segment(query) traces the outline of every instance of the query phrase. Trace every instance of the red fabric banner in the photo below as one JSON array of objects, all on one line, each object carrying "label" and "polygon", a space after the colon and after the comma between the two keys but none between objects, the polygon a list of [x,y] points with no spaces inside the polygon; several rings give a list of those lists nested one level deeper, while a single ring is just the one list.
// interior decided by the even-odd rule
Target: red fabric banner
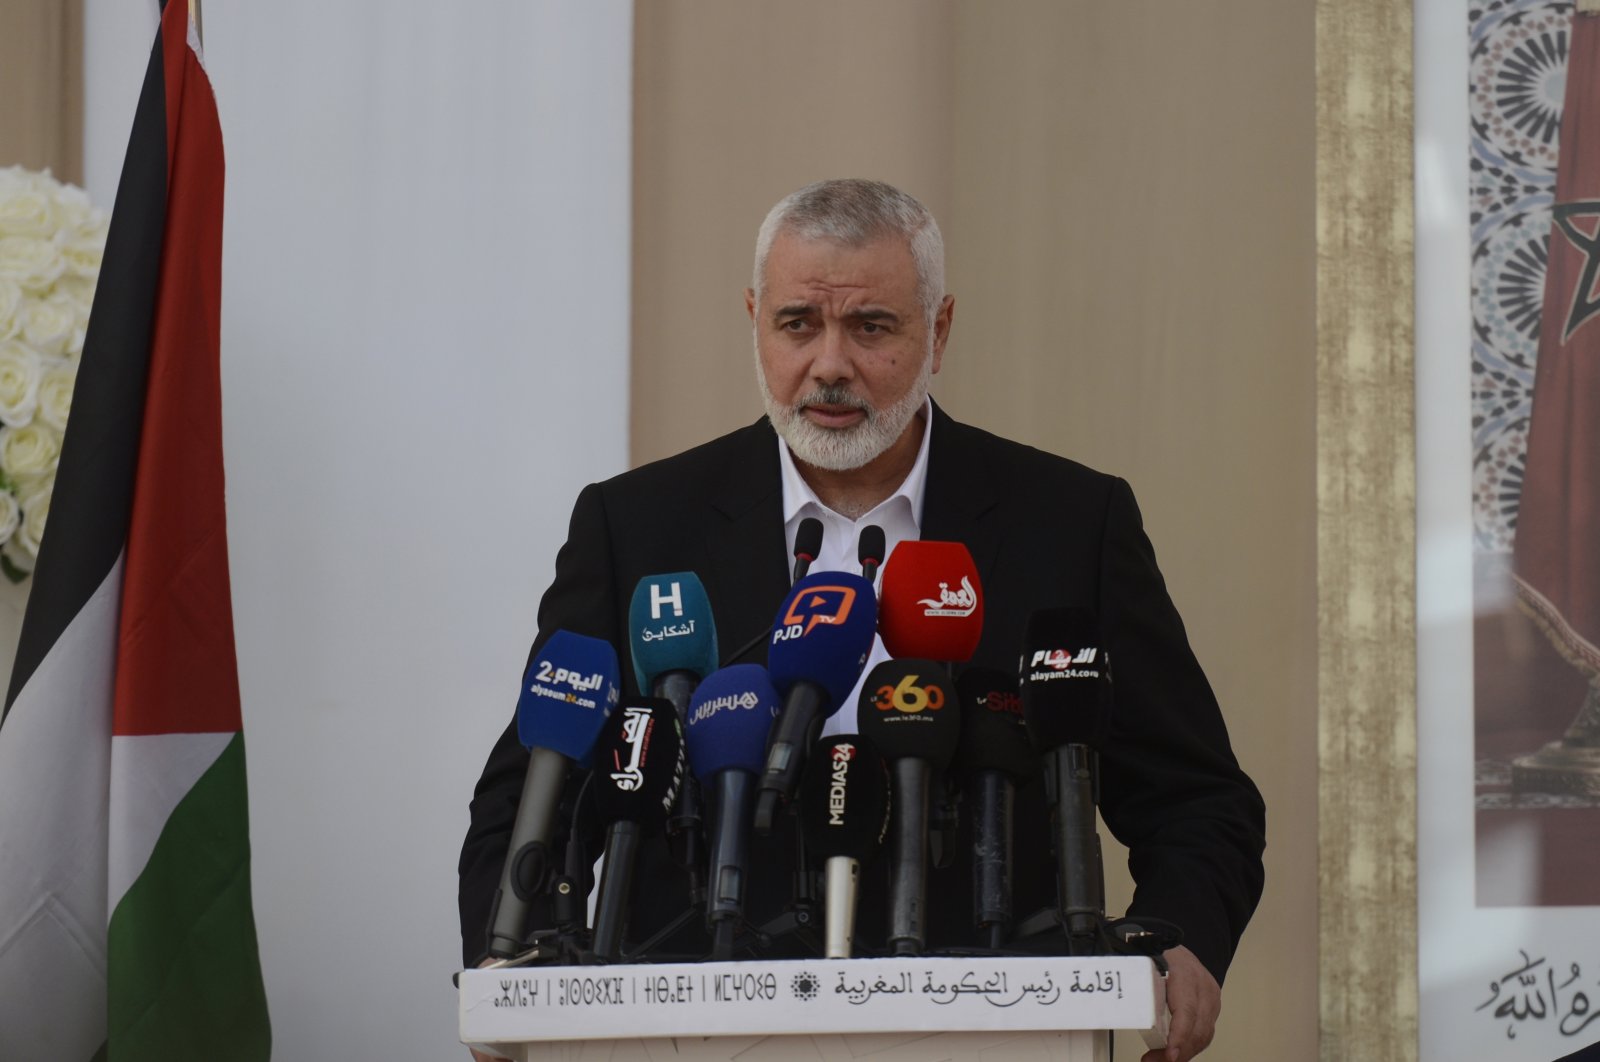
[{"label": "red fabric banner", "polygon": [[1515,567],[1519,596],[1566,657],[1591,676],[1600,675],[1600,462],[1600,15],[1574,14],[1557,173],[1526,466],[1515,538]]}]

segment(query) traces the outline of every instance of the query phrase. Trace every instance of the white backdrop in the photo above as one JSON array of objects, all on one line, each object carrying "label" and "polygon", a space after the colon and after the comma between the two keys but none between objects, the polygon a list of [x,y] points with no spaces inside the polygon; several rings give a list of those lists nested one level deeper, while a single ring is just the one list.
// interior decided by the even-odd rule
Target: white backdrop
[{"label": "white backdrop", "polygon": [[[492,741],[511,715],[538,604],[578,488],[626,466],[629,314],[631,4],[623,0],[476,4],[207,0],[203,13],[207,66],[218,97],[228,163],[222,351],[233,590],[250,778],[255,906],[278,1060],[459,1058],[450,975],[459,962],[454,869],[472,786]],[[86,172],[94,200],[109,207],[153,27],[152,4],[87,0]]]}]

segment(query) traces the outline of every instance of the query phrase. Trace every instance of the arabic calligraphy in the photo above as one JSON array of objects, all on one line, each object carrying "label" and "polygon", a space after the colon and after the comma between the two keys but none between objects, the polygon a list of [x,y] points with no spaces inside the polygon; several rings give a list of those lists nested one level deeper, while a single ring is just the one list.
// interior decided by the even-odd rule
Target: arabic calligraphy
[{"label": "arabic calligraphy", "polygon": [[845,971],[841,970],[835,993],[844,995],[849,1003],[856,1005],[864,1004],[877,995],[901,994],[911,992],[912,974],[909,970],[902,972],[889,982],[881,975],[870,986],[864,977],[854,985],[848,983]]},{"label": "arabic calligraphy", "polygon": [[1112,970],[1090,971],[1074,970],[1072,984],[1062,987],[1047,970],[1041,981],[1012,986],[1009,972],[1000,971],[983,978],[970,970],[954,981],[936,976],[932,969],[921,970],[924,980],[919,990],[915,988],[916,973],[906,971],[870,980],[864,977],[853,978],[842,969],[834,991],[852,1005],[861,1006],[879,996],[898,996],[915,992],[938,1006],[949,1006],[967,995],[999,1008],[1009,1008],[1025,1001],[1044,1006],[1054,1005],[1067,993],[1113,993],[1120,999],[1123,993],[1121,972]]},{"label": "arabic calligraphy", "polygon": [[[1584,986],[1579,984],[1583,976],[1579,962],[1573,962],[1560,972],[1543,957],[1534,960],[1527,951],[1519,949],[1522,964],[1489,984],[1489,998],[1475,1008],[1475,1012],[1482,1012],[1491,1007],[1493,1018],[1506,1020],[1506,1037],[1514,1040],[1521,1023],[1556,1019],[1558,1031],[1564,1036],[1576,1036],[1600,1016]],[[1600,986],[1599,979],[1591,985]]]},{"label": "arabic calligraphy", "polygon": [[643,642],[649,642],[693,634],[695,630],[695,619],[690,619],[682,623],[676,624],[665,624],[660,628],[656,630],[645,628],[641,630],[640,637]]}]

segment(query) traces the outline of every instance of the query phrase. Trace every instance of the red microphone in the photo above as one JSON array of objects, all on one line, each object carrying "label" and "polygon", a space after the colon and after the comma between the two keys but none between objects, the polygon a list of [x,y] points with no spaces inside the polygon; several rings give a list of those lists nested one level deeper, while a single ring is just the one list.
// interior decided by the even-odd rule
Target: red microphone
[{"label": "red microphone", "polygon": [[983,624],[983,604],[981,588],[974,560],[965,545],[955,542],[908,540],[897,544],[883,569],[879,608],[879,633],[888,652],[895,658],[918,658],[959,664],[970,660],[979,643]]}]

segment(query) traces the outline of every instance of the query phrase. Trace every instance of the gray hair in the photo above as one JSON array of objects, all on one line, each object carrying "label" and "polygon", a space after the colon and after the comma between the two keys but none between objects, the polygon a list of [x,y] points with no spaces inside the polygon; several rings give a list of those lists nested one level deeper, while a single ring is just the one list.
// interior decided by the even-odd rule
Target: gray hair
[{"label": "gray hair", "polygon": [[753,287],[758,305],[763,291],[765,266],[776,235],[787,231],[806,239],[824,239],[850,247],[859,247],[888,235],[906,239],[916,266],[918,298],[930,326],[944,298],[944,250],[941,232],[932,214],[915,198],[883,182],[857,178],[821,180],[789,194],[772,208],[760,227],[755,248]]}]

